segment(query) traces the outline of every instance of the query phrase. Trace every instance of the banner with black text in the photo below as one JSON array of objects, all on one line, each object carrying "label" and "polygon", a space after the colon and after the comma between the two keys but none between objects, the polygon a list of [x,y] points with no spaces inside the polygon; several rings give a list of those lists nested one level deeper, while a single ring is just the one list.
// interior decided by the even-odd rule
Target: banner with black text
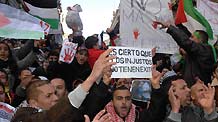
[{"label": "banner with black text", "polygon": [[112,66],[112,78],[151,78],[152,76],[151,72],[152,62],[152,53],[151,49],[134,48],[128,47],[108,47],[110,48],[114,49],[113,50],[110,55],[114,55],[117,58],[112,61],[117,63],[115,64],[117,65]]}]

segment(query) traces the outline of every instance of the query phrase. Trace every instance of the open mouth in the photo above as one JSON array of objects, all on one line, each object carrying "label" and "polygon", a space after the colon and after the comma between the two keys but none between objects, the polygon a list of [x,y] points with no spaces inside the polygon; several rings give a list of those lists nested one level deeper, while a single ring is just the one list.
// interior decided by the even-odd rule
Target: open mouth
[{"label": "open mouth", "polygon": [[121,107],[122,112],[123,111],[127,111],[127,107]]}]

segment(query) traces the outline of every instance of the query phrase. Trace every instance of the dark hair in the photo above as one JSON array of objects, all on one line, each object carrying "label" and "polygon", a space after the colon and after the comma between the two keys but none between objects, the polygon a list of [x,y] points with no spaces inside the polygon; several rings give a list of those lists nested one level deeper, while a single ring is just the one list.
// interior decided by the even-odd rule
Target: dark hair
[{"label": "dark hair", "polygon": [[14,48],[14,46],[15,44],[14,39],[9,39],[7,38],[3,40],[5,43],[11,43]]},{"label": "dark hair", "polygon": [[88,56],[88,50],[86,49],[79,49],[79,51],[78,49],[76,53],[86,53]]},{"label": "dark hair", "polygon": [[161,90],[163,93],[162,94],[162,98],[163,96],[165,100],[164,101],[165,104],[168,104],[170,102],[168,98],[168,92],[171,86],[173,81],[175,81],[179,79],[182,79],[181,76],[173,75],[175,76],[170,76],[164,79],[161,85]]},{"label": "dark hair", "polygon": [[[8,63],[7,63],[9,67],[10,71],[12,74],[16,74],[17,72],[18,67],[17,63],[15,59],[12,55],[12,52],[8,44],[2,41],[1,40],[0,44],[2,44],[6,45],[9,51],[8,59]],[[6,68],[4,67],[0,67],[1,68]]]},{"label": "dark hair", "polygon": [[156,68],[159,72],[163,72],[161,71],[165,68],[169,70],[173,69],[171,67],[170,55],[166,54],[159,53],[155,54],[155,55],[152,59],[153,63],[156,64],[158,63],[156,62],[162,60],[162,64],[156,67],[158,68]]},{"label": "dark hair", "polygon": [[129,92],[129,89],[124,85],[121,86],[114,89],[112,95],[114,99],[114,93],[118,90],[128,90]]},{"label": "dark hair", "polygon": [[84,81],[80,79],[77,79],[73,81],[72,86],[73,91],[78,85],[83,83]]},{"label": "dark hair", "polygon": [[84,42],[84,37],[82,36],[73,36],[73,38],[72,42],[74,43],[78,43],[78,47],[80,47]]},{"label": "dark hair", "polygon": [[204,43],[207,43],[208,41],[208,37],[209,39],[207,32],[206,32],[202,30],[196,30],[196,32],[198,32],[200,36],[200,40]]},{"label": "dark hair", "polygon": [[6,80],[8,80],[8,74],[4,69],[0,69],[0,72],[3,72],[6,76]]},{"label": "dark hair", "polygon": [[19,77],[23,71],[26,70],[30,71],[32,73],[30,69],[28,68],[22,68],[24,69],[20,69],[18,72]]},{"label": "dark hair", "polygon": [[58,58],[59,54],[57,51],[52,50],[52,51],[49,52],[48,57],[51,56],[57,56]]},{"label": "dark hair", "polygon": [[175,81],[179,79],[182,79],[182,77],[177,75],[172,75],[174,76],[170,76],[164,79],[162,83],[161,88],[161,89],[165,92],[163,93],[167,95],[172,83],[172,81]]},{"label": "dark hair", "polygon": [[85,47],[88,49],[94,48],[92,47],[98,43],[98,38],[93,36],[90,36],[86,38],[88,39],[85,40]]}]

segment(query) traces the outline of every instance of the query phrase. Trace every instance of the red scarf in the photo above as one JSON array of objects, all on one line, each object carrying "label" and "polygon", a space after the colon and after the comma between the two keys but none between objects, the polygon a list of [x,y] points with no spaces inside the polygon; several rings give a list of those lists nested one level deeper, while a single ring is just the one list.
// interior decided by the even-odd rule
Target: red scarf
[{"label": "red scarf", "polygon": [[108,113],[110,113],[112,117],[112,122],[135,122],[136,115],[135,110],[135,106],[133,103],[127,117],[126,116],[125,121],[117,115],[117,114],[114,109],[113,102],[112,101],[108,103],[105,107]]}]

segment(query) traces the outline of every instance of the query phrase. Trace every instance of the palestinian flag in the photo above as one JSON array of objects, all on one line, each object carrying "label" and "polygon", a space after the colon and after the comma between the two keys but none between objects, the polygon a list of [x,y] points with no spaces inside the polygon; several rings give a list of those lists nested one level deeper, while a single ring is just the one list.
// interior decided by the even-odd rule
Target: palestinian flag
[{"label": "palestinian flag", "polygon": [[[7,5],[5,4],[0,4],[0,37],[8,38],[21,39],[40,39],[40,38],[44,39],[44,33],[45,31],[49,31],[49,25],[41,20],[37,18],[32,16],[25,12]],[[47,25],[46,27],[43,25]]]},{"label": "palestinian flag", "polygon": [[192,1],[193,0],[179,0],[179,3],[177,12],[175,20],[175,24],[177,24],[175,25],[183,23],[188,29],[190,32],[194,32],[196,30],[205,30],[208,34],[210,39],[213,39],[213,32],[211,27],[209,23],[205,18],[205,17],[200,14],[200,12],[198,12],[196,8],[194,8]]},{"label": "palestinian flag", "polygon": [[27,7],[28,13],[42,20],[47,23],[51,26],[51,29],[58,29],[59,27],[59,16],[57,8],[57,0],[24,0],[25,2],[25,6]]}]

